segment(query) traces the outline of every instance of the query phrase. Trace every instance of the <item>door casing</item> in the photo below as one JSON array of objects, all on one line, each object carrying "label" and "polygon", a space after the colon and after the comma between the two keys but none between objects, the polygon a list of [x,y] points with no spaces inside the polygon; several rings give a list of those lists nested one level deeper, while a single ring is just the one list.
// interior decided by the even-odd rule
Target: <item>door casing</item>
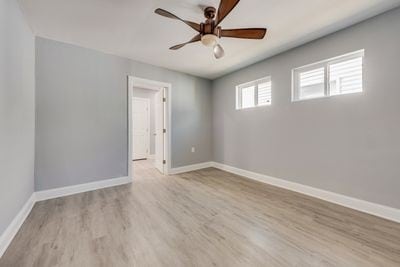
[{"label": "door casing", "polygon": [[[171,160],[171,106],[172,85],[170,83],[162,82],[154,80],[145,79],[133,76],[128,76],[127,82],[128,92],[128,159],[130,159],[132,154],[132,134],[133,130],[132,125],[132,115],[130,111],[132,107],[133,88],[136,87],[153,90],[159,90],[164,89],[164,96],[166,100],[164,107],[164,126],[166,131],[164,134],[164,158],[165,162],[163,170],[165,175],[169,174],[172,167]],[[129,177],[133,178],[133,168],[131,160],[128,160],[128,173]]]}]

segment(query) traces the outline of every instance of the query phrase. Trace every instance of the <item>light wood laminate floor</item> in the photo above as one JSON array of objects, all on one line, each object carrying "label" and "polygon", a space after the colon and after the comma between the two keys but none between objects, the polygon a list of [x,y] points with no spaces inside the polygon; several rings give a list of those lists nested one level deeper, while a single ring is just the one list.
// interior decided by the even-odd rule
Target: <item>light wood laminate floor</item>
[{"label": "light wood laminate floor", "polygon": [[174,176],[161,176],[148,161],[135,162],[135,179],[133,184],[104,189],[37,203],[16,237],[0,261],[0,266],[41,266],[77,266],[81,267],[102,266],[166,266],[170,267],[183,266],[379,266],[400,266],[400,224],[395,223],[292,192],[249,180],[215,169],[207,169]]}]

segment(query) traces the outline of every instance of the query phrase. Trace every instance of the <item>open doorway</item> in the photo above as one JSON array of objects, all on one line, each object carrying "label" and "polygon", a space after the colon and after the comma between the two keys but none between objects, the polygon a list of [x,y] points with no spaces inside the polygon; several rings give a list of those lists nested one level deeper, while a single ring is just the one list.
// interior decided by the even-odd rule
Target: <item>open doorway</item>
[{"label": "open doorway", "polygon": [[133,174],[133,166],[140,166],[137,164],[144,164],[156,168],[161,174],[168,174],[170,167],[169,156],[170,134],[169,136],[170,110],[168,101],[171,90],[171,85],[166,83],[129,76],[128,78],[129,100],[128,116],[129,120],[129,140],[128,145],[129,169],[129,173],[132,178]]}]

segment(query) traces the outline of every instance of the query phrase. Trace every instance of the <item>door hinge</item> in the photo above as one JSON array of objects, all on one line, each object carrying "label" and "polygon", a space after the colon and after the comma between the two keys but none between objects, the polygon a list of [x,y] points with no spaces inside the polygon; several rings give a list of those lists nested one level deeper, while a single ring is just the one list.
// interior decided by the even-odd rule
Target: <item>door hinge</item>
[{"label": "door hinge", "polygon": [[166,160],[163,160],[163,164],[166,164]]},{"label": "door hinge", "polygon": [[163,129],[163,133],[166,133],[166,129]]},{"label": "door hinge", "polygon": [[163,101],[164,102],[166,102],[166,98],[164,96]]}]

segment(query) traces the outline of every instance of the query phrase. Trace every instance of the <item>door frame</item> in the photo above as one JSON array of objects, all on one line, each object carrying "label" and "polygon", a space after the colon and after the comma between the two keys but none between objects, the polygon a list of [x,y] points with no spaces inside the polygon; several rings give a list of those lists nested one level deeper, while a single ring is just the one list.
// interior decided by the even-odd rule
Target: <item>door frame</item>
[{"label": "door frame", "polygon": [[[142,101],[143,99],[146,103],[147,101],[147,108],[148,106],[147,113],[147,126],[148,132],[147,141],[147,147],[146,158],[149,158],[150,152],[151,143],[150,120],[150,99],[147,98],[137,97],[132,96],[131,102],[132,101],[133,103],[133,100],[137,99]],[[133,119],[132,121],[132,146],[133,144]],[[133,160],[133,150],[131,147],[132,151],[131,156],[131,160]],[[129,111],[133,112],[132,107],[131,105],[131,110]],[[131,115],[132,117],[132,114]]]},{"label": "door frame", "polygon": [[129,177],[133,179],[133,165],[130,159],[132,154],[132,139],[133,139],[132,114],[131,112],[132,106],[133,88],[136,87],[158,91],[163,88],[164,90],[164,95],[166,99],[164,111],[164,126],[166,130],[164,137],[164,158],[166,162],[163,169],[164,171],[164,175],[168,175],[170,172],[172,164],[171,163],[171,129],[171,106],[172,85],[169,83],[153,80],[146,79],[134,76],[128,75],[127,81],[128,93],[128,156],[128,173]]}]

